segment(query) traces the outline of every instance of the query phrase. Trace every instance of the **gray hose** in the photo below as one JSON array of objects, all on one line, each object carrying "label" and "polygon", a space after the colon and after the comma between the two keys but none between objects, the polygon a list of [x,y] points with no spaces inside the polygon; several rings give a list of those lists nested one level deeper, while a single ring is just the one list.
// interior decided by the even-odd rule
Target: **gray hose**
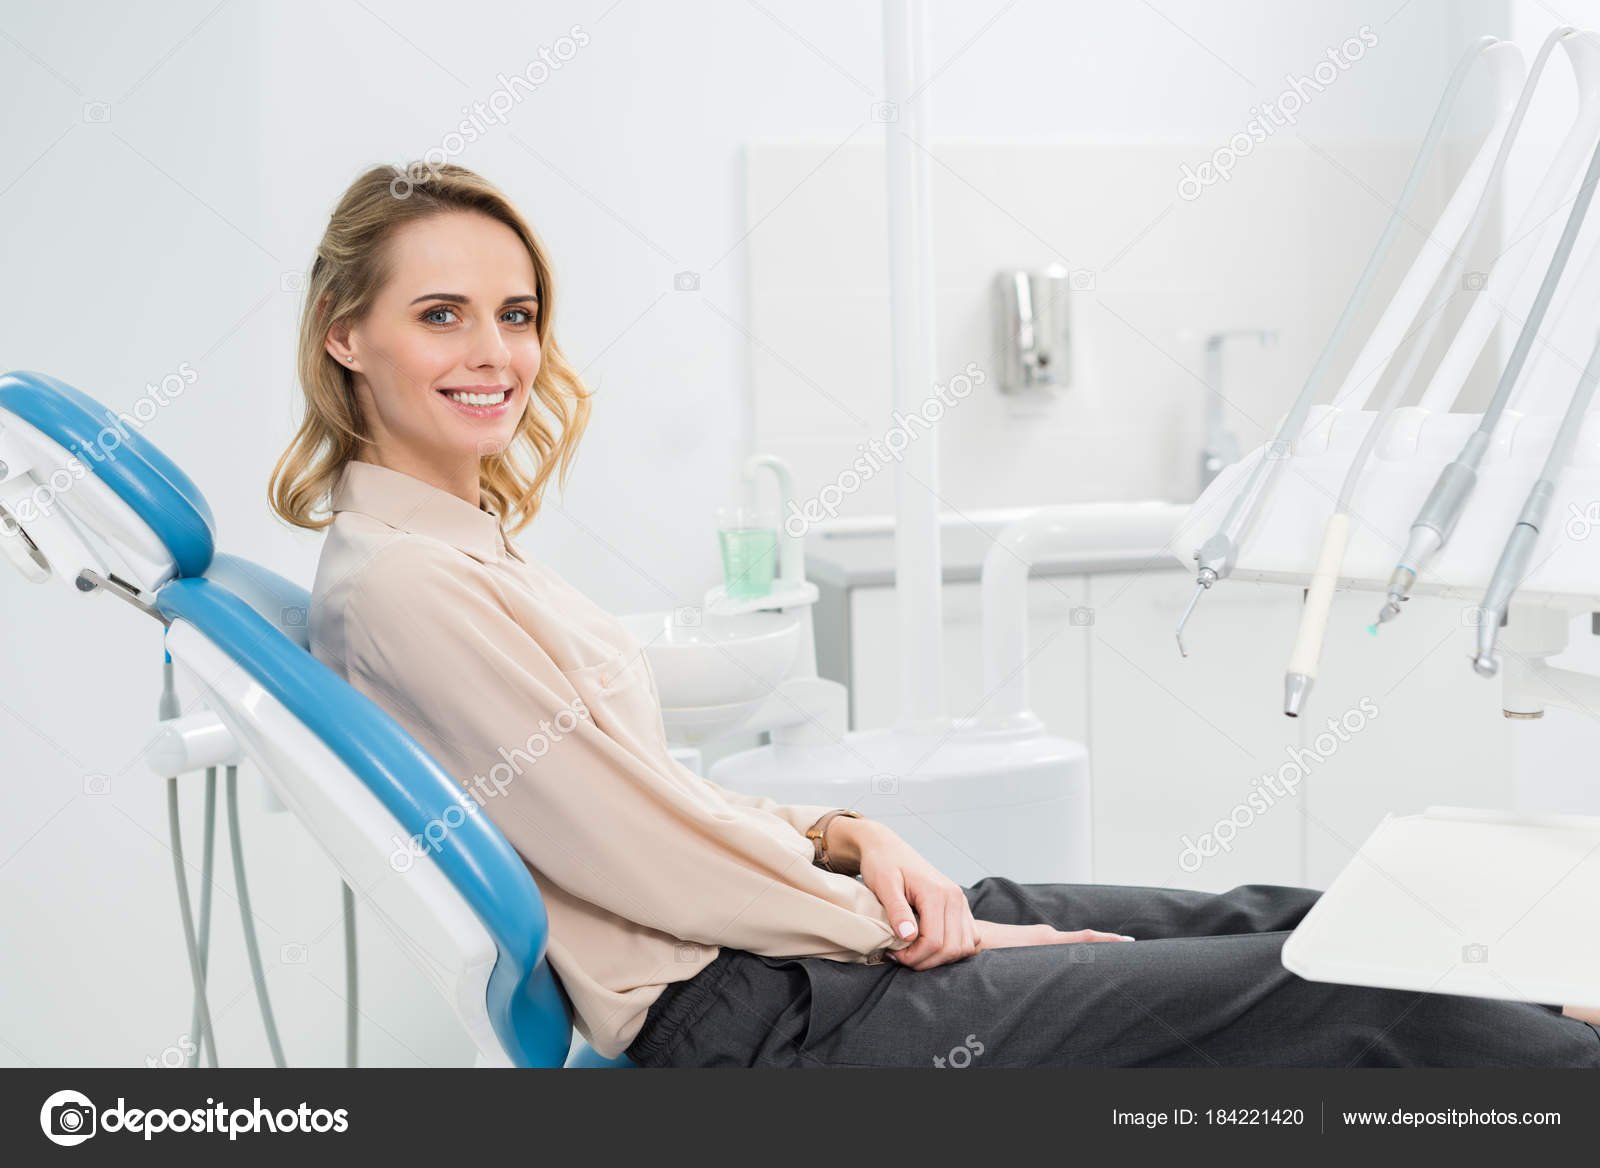
[{"label": "gray hose", "polygon": [[356,903],[354,893],[348,884],[342,882],[342,899],[345,946],[347,1019],[346,1032],[346,1066],[358,1067],[358,985],[356,919],[355,915]]},{"label": "gray hose", "polygon": [[237,766],[229,765],[226,770],[225,782],[228,807],[228,823],[235,879],[246,946],[254,984],[275,1066],[282,1069],[286,1063],[269,1000],[250,903],[242,850],[237,793]]},{"label": "gray hose", "polygon": [[1550,503],[1582,430],[1600,382],[1600,337],[1595,345],[1573,393],[1538,480],[1533,485],[1517,521],[1511,530],[1481,602],[1474,669],[1482,676],[1493,677],[1498,671],[1496,648],[1499,626],[1506,619],[1512,600],[1526,575],[1540,533],[1546,524]]},{"label": "gray hose", "polygon": [[1489,212],[1494,203],[1498,184],[1549,59],[1561,39],[1573,30],[1565,26],[1548,35],[1531,66],[1490,168],[1488,180],[1458,243],[1437,279],[1422,310],[1421,323],[1412,338],[1414,342],[1378,408],[1379,415],[1369,428],[1348,469],[1335,507],[1338,512],[1348,513],[1368,459],[1400,398],[1408,391],[1445,316],[1459,274],[1490,217]]},{"label": "gray hose", "polygon": [[[218,1063],[205,989],[205,971],[209,937],[209,895],[211,883],[212,827],[214,820],[214,767],[208,773],[204,854],[205,862],[202,878],[202,910],[201,941],[197,944],[187,881],[182,858],[182,843],[176,774],[167,777],[169,831],[181,917],[185,936],[186,951],[194,989],[194,1006],[189,1034],[196,1047],[187,1060],[188,1067],[196,1067],[202,1047],[206,1050],[212,1068],[218,1067]],[[174,667],[170,654],[163,653],[162,688],[158,701],[158,721],[168,721],[181,716],[181,706],[176,693]]]},{"label": "gray hose", "polygon": [[[1413,521],[1405,548],[1391,576],[1385,604],[1378,614],[1379,625],[1397,617],[1417,578],[1449,538],[1465,510],[1476,483],[1478,469],[1496,427],[1513,394],[1585,220],[1600,179],[1600,145],[1597,145],[1575,198],[1564,229],[1489,406],[1454,461],[1446,465]],[[1491,668],[1492,653],[1480,647],[1476,664],[1481,673]]]},{"label": "gray hose", "polygon": [[1600,177],[1600,145],[1596,146],[1546,273],[1491,401],[1480,422],[1478,432],[1490,437],[1508,403],[1538,334],[1584,223]]},{"label": "gray hose", "polygon": [[[1495,43],[1496,37],[1482,37],[1457,62],[1419,147],[1404,186],[1365,265],[1315,363],[1276,433],[1274,441],[1286,452],[1298,440],[1323,381],[1367,297],[1419,191],[1465,80],[1484,49]],[[1263,499],[1265,480],[1282,460],[1271,456],[1260,459],[1234,500],[1216,533],[1201,548],[1198,557],[1203,572],[1209,567],[1212,580],[1231,574],[1234,558],[1245,527]]]},{"label": "gray hose", "polygon": [[[212,884],[213,884],[215,820],[216,770],[215,766],[206,768],[206,776],[203,817],[204,828],[198,956],[202,980],[206,977],[208,970]],[[187,1065],[191,1068],[197,1066],[200,1052],[199,1041],[193,1037],[201,1032],[201,998],[196,994],[189,1033],[195,1045],[188,1056]]]},{"label": "gray hose", "polygon": [[1484,51],[1498,42],[1496,37],[1481,37],[1459,60],[1451,74],[1416,155],[1404,187],[1351,294],[1295,400],[1279,425],[1275,438],[1245,478],[1215,531],[1196,549],[1196,588],[1175,629],[1179,653],[1188,656],[1182,636],[1201,596],[1218,581],[1231,575],[1242,543],[1286,458],[1299,440],[1323,380],[1366,299],[1414,201],[1470,69]]},{"label": "gray hose", "polygon": [[209,1057],[209,1065],[215,1069],[218,1064],[210,1015],[205,993],[205,980],[199,956],[187,882],[183,865],[177,775],[167,777],[167,799],[170,838],[181,916],[185,938],[187,955],[195,990],[196,1002],[202,1025],[201,1039]]}]

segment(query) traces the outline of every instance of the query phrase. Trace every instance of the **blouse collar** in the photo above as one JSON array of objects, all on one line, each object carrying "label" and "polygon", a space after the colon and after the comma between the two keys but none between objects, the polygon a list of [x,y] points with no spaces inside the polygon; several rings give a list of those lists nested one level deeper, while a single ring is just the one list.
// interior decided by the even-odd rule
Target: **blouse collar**
[{"label": "blouse collar", "polygon": [[475,506],[450,492],[401,471],[365,461],[353,460],[346,463],[332,492],[330,504],[332,512],[351,511],[367,515],[397,529],[438,538],[481,562],[499,562],[509,558],[521,559],[505,539],[501,518],[486,495],[480,495],[480,506]]}]

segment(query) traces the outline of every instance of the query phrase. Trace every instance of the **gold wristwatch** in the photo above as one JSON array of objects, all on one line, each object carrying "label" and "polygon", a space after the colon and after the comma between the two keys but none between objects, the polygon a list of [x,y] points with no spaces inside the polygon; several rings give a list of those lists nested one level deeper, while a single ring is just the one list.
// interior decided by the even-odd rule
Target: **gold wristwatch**
[{"label": "gold wristwatch", "polygon": [[814,844],[814,865],[820,866],[831,872],[835,871],[829,862],[825,838],[826,829],[833,819],[840,816],[859,819],[863,817],[859,812],[847,809],[835,809],[824,814],[804,833]]}]

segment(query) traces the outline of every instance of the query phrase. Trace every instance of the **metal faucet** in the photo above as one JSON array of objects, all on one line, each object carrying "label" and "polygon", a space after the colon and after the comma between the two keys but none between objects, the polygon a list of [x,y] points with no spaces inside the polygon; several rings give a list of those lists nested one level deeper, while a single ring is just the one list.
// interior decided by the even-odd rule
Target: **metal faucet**
[{"label": "metal faucet", "polygon": [[1206,400],[1205,431],[1200,464],[1200,492],[1204,491],[1224,468],[1237,460],[1240,454],[1237,436],[1225,426],[1223,408],[1224,400],[1221,390],[1222,349],[1229,340],[1255,337],[1263,347],[1270,347],[1277,342],[1277,329],[1245,329],[1214,332],[1206,338],[1204,378],[1209,394]]}]

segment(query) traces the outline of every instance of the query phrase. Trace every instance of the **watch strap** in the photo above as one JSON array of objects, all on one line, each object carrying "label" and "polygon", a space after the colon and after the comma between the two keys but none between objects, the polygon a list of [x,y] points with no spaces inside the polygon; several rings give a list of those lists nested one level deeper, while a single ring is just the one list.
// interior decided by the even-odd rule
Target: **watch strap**
[{"label": "watch strap", "polygon": [[841,816],[859,819],[864,817],[859,812],[848,809],[834,809],[821,816],[806,832],[806,837],[812,841],[814,849],[813,864],[831,872],[835,871],[829,861],[826,843],[826,829],[833,819]]}]

